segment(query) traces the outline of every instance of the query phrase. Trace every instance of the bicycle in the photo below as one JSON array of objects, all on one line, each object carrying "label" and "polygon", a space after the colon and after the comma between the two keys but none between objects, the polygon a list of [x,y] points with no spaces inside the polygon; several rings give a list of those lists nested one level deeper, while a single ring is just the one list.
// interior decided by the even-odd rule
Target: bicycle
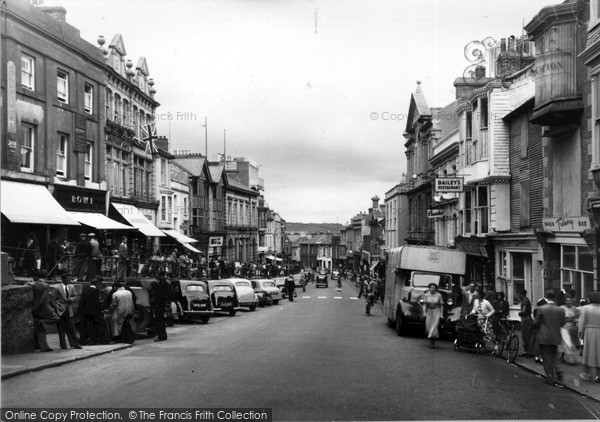
[{"label": "bicycle", "polygon": [[502,331],[496,350],[496,356],[504,358],[504,352],[506,352],[506,359],[508,363],[515,363],[519,349],[519,340],[518,336],[515,332],[515,328],[519,321],[505,318],[500,319],[500,324]]}]

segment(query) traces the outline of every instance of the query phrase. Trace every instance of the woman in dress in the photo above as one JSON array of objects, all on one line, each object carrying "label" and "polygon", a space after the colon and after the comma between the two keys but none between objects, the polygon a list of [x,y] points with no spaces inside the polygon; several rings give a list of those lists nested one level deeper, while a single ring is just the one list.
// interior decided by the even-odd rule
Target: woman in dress
[{"label": "woman in dress", "polygon": [[562,363],[565,363],[569,365],[575,365],[575,355],[577,340],[577,332],[578,328],[576,324],[576,320],[578,316],[578,309],[573,304],[573,297],[568,294],[564,296],[565,303],[560,307],[565,310],[566,323],[561,329],[561,338],[562,336],[561,346],[562,354],[560,359]]},{"label": "woman in dress", "polygon": [[427,336],[430,341],[430,348],[434,349],[436,348],[435,343],[436,339],[439,338],[439,323],[442,317],[443,303],[443,299],[438,290],[438,286],[434,283],[430,283],[428,286],[429,290],[425,293],[424,298],[426,309],[426,332]]},{"label": "woman in dress", "polygon": [[488,292],[484,298],[477,297],[474,301],[472,314],[477,316],[478,324],[484,335],[484,341],[495,343],[495,338],[492,321],[489,319],[495,312],[495,311],[491,303],[493,292]]},{"label": "woman in dress", "polygon": [[585,373],[581,374],[580,377],[588,381],[594,381],[600,384],[600,292],[595,292],[590,295],[589,300],[590,304],[582,307],[579,322],[579,335],[584,341],[582,362],[584,366]]}]

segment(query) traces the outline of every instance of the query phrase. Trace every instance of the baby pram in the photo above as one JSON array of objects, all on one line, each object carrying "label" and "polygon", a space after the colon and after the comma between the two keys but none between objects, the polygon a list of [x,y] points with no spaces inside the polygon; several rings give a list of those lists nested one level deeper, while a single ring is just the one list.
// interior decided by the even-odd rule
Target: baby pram
[{"label": "baby pram", "polygon": [[456,326],[457,337],[454,342],[454,350],[459,351],[464,348],[469,349],[479,354],[483,353],[484,345],[484,334],[479,327],[477,319],[473,317],[470,317],[458,320]]}]

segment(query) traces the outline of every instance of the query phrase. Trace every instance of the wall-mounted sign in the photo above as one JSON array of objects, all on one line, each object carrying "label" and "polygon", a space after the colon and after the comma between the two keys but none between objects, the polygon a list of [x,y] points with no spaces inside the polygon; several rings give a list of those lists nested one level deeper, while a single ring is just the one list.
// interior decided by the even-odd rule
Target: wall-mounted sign
[{"label": "wall-mounted sign", "polygon": [[56,184],[54,190],[54,195],[56,199],[65,210],[70,211],[92,212],[104,214],[106,205],[106,191],[101,190],[84,188],[67,185]]},{"label": "wall-mounted sign", "polygon": [[589,217],[562,217],[558,218],[544,218],[542,223],[544,231],[555,232],[582,232],[591,228]]},{"label": "wall-mounted sign", "polygon": [[459,193],[464,192],[464,179],[457,177],[437,177],[435,179],[434,188],[435,192],[444,193]]},{"label": "wall-mounted sign", "polygon": [[427,212],[427,218],[445,217],[445,211],[442,209],[428,209]]},{"label": "wall-mounted sign", "polygon": [[212,247],[222,247],[223,245],[223,237],[210,237],[209,240],[209,246]]}]

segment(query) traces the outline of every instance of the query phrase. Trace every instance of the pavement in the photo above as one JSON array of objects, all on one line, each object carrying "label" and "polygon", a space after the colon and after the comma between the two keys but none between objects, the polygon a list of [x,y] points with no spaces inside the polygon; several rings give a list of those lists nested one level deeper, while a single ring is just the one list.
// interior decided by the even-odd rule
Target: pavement
[{"label": "pavement", "polygon": [[[439,342],[439,348],[431,351],[423,337],[399,337],[387,327],[380,303],[376,305],[371,316],[364,315],[364,300],[356,300],[357,289],[346,281],[340,293],[331,282],[329,288],[317,289],[311,284],[292,302],[285,300],[275,306],[240,312],[234,317],[213,317],[207,325],[178,324],[168,330],[169,340],[158,344],[144,338],[123,350],[5,379],[2,383],[2,407],[98,407],[102,408],[187,407],[272,407],[274,420],[383,420],[600,419],[600,403],[582,395],[583,391],[547,386],[540,376],[492,356],[453,350],[451,342]],[[86,353],[92,346],[79,351],[72,350],[51,352],[42,355]],[[27,365],[24,354],[21,361],[13,360],[12,365]],[[517,364],[528,365],[530,361],[518,357]]]}]

